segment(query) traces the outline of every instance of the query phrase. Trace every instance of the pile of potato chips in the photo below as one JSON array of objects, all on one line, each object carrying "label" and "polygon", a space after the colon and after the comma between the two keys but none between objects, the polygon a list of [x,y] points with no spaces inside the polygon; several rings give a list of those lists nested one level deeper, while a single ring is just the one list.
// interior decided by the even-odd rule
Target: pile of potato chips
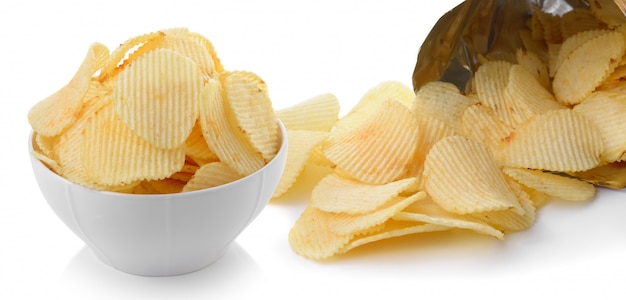
[{"label": "pile of potato chips", "polygon": [[111,52],[104,45],[96,43],[91,46],[81,66],[69,83],[47,98],[39,102],[29,111],[28,118],[34,132],[34,155],[56,173],[73,182],[92,189],[140,194],[171,193],[199,190],[233,181],[257,171],[275,156],[281,144],[278,121],[264,81],[251,71],[225,71],[210,41],[201,35],[182,28],[175,28],[133,37]]},{"label": "pile of potato chips", "polygon": [[[384,82],[368,91],[351,111],[338,120],[318,148],[313,148],[306,163],[331,169],[311,191],[310,201],[289,233],[289,242],[294,252],[309,259],[320,260],[344,253],[358,246],[384,239],[416,233],[462,229],[503,239],[506,233],[528,229],[534,223],[537,209],[553,198],[584,202],[595,197],[596,185],[617,189],[624,189],[626,170],[626,73],[626,31],[622,20],[593,5],[591,10],[574,10],[562,16],[551,15],[536,9],[529,21],[528,31],[520,33],[526,48],[511,54],[511,59],[483,57],[467,92],[462,93],[452,83],[430,82],[415,91],[397,82]],[[327,119],[335,114],[329,111]]]}]

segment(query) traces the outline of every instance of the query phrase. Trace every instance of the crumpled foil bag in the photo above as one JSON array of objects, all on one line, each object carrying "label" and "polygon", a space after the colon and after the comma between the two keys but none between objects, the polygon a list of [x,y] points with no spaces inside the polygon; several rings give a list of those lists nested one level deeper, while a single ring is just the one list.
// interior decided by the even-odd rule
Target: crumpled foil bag
[{"label": "crumpled foil bag", "polygon": [[[537,7],[545,12],[560,15],[575,8],[589,8],[590,2],[583,0],[467,0],[442,16],[431,30],[420,49],[413,75],[413,87],[416,91],[425,83],[438,80],[453,83],[463,91],[467,90],[467,85],[477,67],[479,55],[497,57],[506,54],[514,54],[517,48],[524,48],[518,32],[527,27],[526,23],[532,14],[533,9]],[[623,15],[622,10],[626,4],[624,0],[602,1],[614,6],[615,13]]]}]

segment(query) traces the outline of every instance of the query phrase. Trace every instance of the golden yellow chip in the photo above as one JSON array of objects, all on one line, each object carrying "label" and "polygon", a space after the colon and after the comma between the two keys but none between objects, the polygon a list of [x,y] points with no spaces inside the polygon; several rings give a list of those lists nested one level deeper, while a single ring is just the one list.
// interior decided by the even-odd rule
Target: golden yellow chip
[{"label": "golden yellow chip", "polygon": [[211,41],[202,35],[198,33],[194,32],[190,32],[189,34],[189,38],[204,46],[206,50],[211,56],[213,60],[213,65],[215,69],[216,72],[220,73],[224,71],[224,69],[218,56]]},{"label": "golden yellow chip", "polygon": [[193,60],[200,69],[203,76],[209,78],[217,77],[217,73],[214,61],[212,55],[196,36],[192,35],[187,28],[175,28],[171,29],[163,30],[164,36],[160,45],[160,48],[170,49],[180,54]]},{"label": "golden yellow chip", "polygon": [[607,24],[600,20],[596,18],[590,10],[585,8],[575,8],[563,14],[561,21],[561,30],[564,40],[578,33],[591,30],[604,29],[608,28]]},{"label": "golden yellow chip", "polygon": [[132,132],[116,115],[113,107],[110,105],[97,112],[86,126],[84,132],[84,148],[82,152],[82,163],[86,174],[92,181],[107,185],[120,185],[129,184],[139,180],[156,180],[165,178],[181,169],[185,161],[184,147],[169,149],[163,149],[155,147]]},{"label": "golden yellow chip", "polygon": [[[186,186],[186,182],[177,179],[171,178],[166,178],[158,180],[150,180],[145,183],[151,187],[150,191],[154,190],[154,193],[159,194],[165,194],[180,193],[183,189],[184,186]],[[137,191],[134,188],[130,191]]]},{"label": "golden yellow chip", "polygon": [[439,119],[456,131],[460,131],[460,116],[467,107],[476,103],[475,99],[469,98],[462,94],[454,84],[440,81],[435,81],[424,84],[416,93],[415,100],[412,104],[411,110],[414,115],[418,116],[425,116]]},{"label": "golden yellow chip", "polygon": [[383,102],[390,100],[398,101],[407,107],[411,107],[415,94],[413,90],[407,86],[397,81],[387,81],[381,83],[370,89],[362,96],[357,104],[343,117],[337,121],[333,130],[336,135],[356,128],[378,110]]},{"label": "golden yellow chip", "polygon": [[550,76],[553,77],[555,76],[556,72],[561,65],[572,52],[582,45],[588,41],[600,36],[610,31],[606,30],[587,30],[573,35],[567,39],[561,44],[559,44],[558,51],[556,51],[556,56],[551,57],[554,61],[550,63]]},{"label": "golden yellow chip", "polygon": [[195,163],[199,165],[203,165],[207,163],[218,161],[219,159],[215,153],[211,150],[207,144],[206,140],[203,135],[202,129],[200,125],[200,121],[197,121],[188,137],[185,142],[185,147],[186,155],[192,159]]},{"label": "golden yellow chip", "polygon": [[462,128],[461,134],[470,137],[486,146],[491,151],[495,151],[501,140],[509,135],[513,130],[513,128],[502,122],[491,109],[479,103],[468,107],[464,112],[461,120]]},{"label": "golden yellow chip", "polygon": [[587,171],[571,173],[571,175],[582,180],[584,180],[598,186],[614,189],[618,189],[618,190],[626,188],[626,156],[621,160],[623,161],[606,164]]},{"label": "golden yellow chip", "polygon": [[598,87],[596,90],[599,91],[605,91],[617,93],[626,93],[626,64],[622,64],[615,69]]},{"label": "golden yellow chip", "polygon": [[514,193],[508,185],[495,159],[484,145],[465,137],[459,136],[452,136],[443,139],[433,146],[428,154],[424,163],[424,175],[426,191],[439,206],[448,211],[459,214],[467,214],[488,211],[511,209],[522,213],[523,211]]},{"label": "golden yellow chip", "polygon": [[545,12],[539,8],[535,5],[533,12],[533,18],[536,17],[542,28],[541,33],[543,34],[542,38],[548,43],[561,43],[562,39],[561,26],[560,27],[561,20],[560,16]]},{"label": "golden yellow chip", "polygon": [[196,64],[191,60],[171,50],[163,49],[157,49],[141,56],[134,61],[132,67],[125,70],[118,76],[117,83],[113,91],[113,97],[115,104],[115,109],[121,120],[137,135],[156,147],[166,149],[175,149],[185,142],[197,119],[199,95],[202,85],[202,77]]},{"label": "golden yellow chip", "polygon": [[600,156],[603,150],[602,140],[599,132],[592,124],[581,115],[569,109],[552,110],[536,115],[524,123],[520,124],[517,129],[501,142],[498,152],[499,160],[504,166],[565,172],[586,170],[596,167],[600,162]]},{"label": "golden yellow chip", "polygon": [[107,49],[103,44],[94,43],[89,49],[87,54],[79,68],[69,83],[45,99],[35,104],[28,113],[28,120],[33,130],[41,135],[48,136],[54,136],[59,134],[79,117],[79,113],[83,106],[83,99],[89,88],[92,77],[100,66],[103,57],[109,54]]},{"label": "golden yellow chip", "polygon": [[353,237],[345,246],[338,250],[337,254],[342,254],[360,246],[387,239],[421,233],[444,231],[449,230],[449,227],[431,224],[399,221],[391,219],[384,223],[384,226],[381,230]]},{"label": "golden yellow chip", "polygon": [[257,152],[252,147],[243,135],[237,128],[233,128],[230,123],[222,94],[222,88],[219,81],[212,79],[203,87],[200,102],[200,123],[204,137],[209,146],[222,161],[227,164],[241,176],[245,176],[253,173],[265,165],[263,157]]},{"label": "golden yellow chip", "polygon": [[626,17],[621,9],[614,0],[589,0],[589,7],[592,14],[597,18],[608,25],[611,29],[622,24],[626,21]]},{"label": "golden yellow chip", "polygon": [[573,111],[581,114],[597,129],[601,136],[603,144],[602,161],[607,163],[620,160],[626,152],[626,94],[621,94],[606,92],[594,92],[581,103],[574,107]]},{"label": "golden yellow chip", "polygon": [[388,220],[411,204],[426,198],[426,192],[419,192],[407,197],[396,197],[377,209],[369,212],[360,214],[336,213],[325,212],[332,215],[327,219],[328,225],[330,230],[338,234],[345,235],[353,234],[384,223]]},{"label": "golden yellow chip", "polygon": [[570,53],[556,71],[553,82],[553,90],[557,99],[563,103],[570,105],[577,104],[594,90],[604,79],[608,77],[617,66],[626,50],[626,43],[622,34],[618,32],[608,32],[587,41]]},{"label": "golden yellow chip", "polygon": [[316,96],[292,106],[282,109],[276,111],[276,115],[282,122],[287,130],[330,131],[337,121],[340,109],[340,105],[336,96],[329,93]]},{"label": "golden yellow chip", "polygon": [[535,115],[550,110],[567,108],[558,102],[557,102],[553,94],[548,90],[543,87],[536,77],[531,74],[526,68],[520,65],[513,65],[510,69],[508,79],[508,83],[503,91],[506,98],[506,103],[512,108],[509,112],[509,118],[513,123],[511,124],[515,126]]},{"label": "golden yellow chip", "polygon": [[265,82],[255,73],[244,71],[238,71],[236,72],[225,72],[220,74],[220,78],[222,85],[225,104],[229,116],[232,116],[236,127],[240,129],[253,148],[262,155],[267,163],[276,155],[279,147],[278,128],[277,118],[273,109],[269,96]]},{"label": "golden yellow chip", "polygon": [[329,212],[355,214],[371,212],[398,196],[403,192],[407,190],[417,183],[417,178],[407,178],[381,185],[372,185],[363,183],[334,174],[330,174],[320,181],[311,192],[310,201],[310,205],[321,210]]},{"label": "golden yellow chip", "polygon": [[462,215],[451,213],[445,210],[428,198],[417,202],[407,207],[407,208],[393,216],[393,219],[397,221],[405,221],[425,223],[453,228],[471,230],[478,233],[492,236],[500,240],[504,238],[504,233],[485,223],[469,215]]},{"label": "golden yellow chip", "polygon": [[494,111],[498,118],[508,125],[514,126],[515,122],[510,113],[513,105],[505,95],[505,89],[509,82],[509,76],[510,70],[513,64],[505,61],[489,61],[478,68],[475,74],[474,83],[477,95],[480,102]]},{"label": "golden yellow chip", "polygon": [[[515,211],[509,210],[484,212],[472,214],[472,216],[481,220],[504,232],[509,231],[520,231],[530,228],[534,223],[536,219],[536,211],[535,202],[531,200],[531,196],[524,190],[524,187],[513,180],[509,179],[507,182],[517,196],[517,198],[523,210],[523,213],[519,213]],[[535,200],[540,200],[535,194]]]},{"label": "golden yellow chip", "polygon": [[347,131],[324,142],[323,147],[324,154],[339,168],[345,172],[351,177],[365,183],[376,184],[384,184],[398,179],[405,173],[417,147],[419,123],[406,106],[397,101],[389,100],[378,106],[379,110],[361,125],[353,130]]},{"label": "golden yellow chip", "polygon": [[287,191],[293,184],[302,171],[313,149],[320,145],[328,136],[328,132],[318,131],[290,130],[287,133],[288,146],[287,151],[286,164],[278,184],[274,192],[273,197],[274,198],[278,197]]},{"label": "golden yellow chip", "polygon": [[332,213],[324,212],[308,205],[290,230],[288,236],[288,241],[292,250],[297,254],[309,259],[320,260],[333,256],[351,240],[352,234],[345,235],[336,233],[330,229],[330,224],[329,220]]},{"label": "golden yellow chip", "polygon": [[117,74],[128,66],[138,57],[143,54],[155,49],[160,43],[164,35],[163,32],[154,32],[141,35],[130,38],[113,51],[104,64],[98,78],[99,81],[103,82],[110,79],[115,78]]},{"label": "golden yellow chip", "polygon": [[186,185],[185,184],[181,191],[185,192],[215,187],[221,185],[243,178],[226,164],[221,162],[213,162],[204,165],[198,169]]},{"label": "golden yellow chip", "polygon": [[520,48],[516,50],[516,60],[518,64],[522,66],[531,74],[536,77],[540,84],[546,89],[551,90],[551,84],[549,71],[548,66],[541,58],[537,53],[529,50],[524,50]]},{"label": "golden yellow chip", "polygon": [[506,174],[520,183],[535,190],[539,191],[551,196],[566,200],[575,201],[586,201],[592,199],[596,193],[596,188],[591,184],[581,180],[563,174],[559,174],[538,170],[505,167],[503,170]]}]

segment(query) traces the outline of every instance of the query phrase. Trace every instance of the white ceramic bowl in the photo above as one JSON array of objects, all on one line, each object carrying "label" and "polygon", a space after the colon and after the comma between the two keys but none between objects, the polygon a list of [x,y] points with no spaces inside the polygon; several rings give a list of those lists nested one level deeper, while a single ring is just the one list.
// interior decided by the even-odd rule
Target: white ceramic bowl
[{"label": "white ceramic bowl", "polygon": [[[284,125],[279,122],[282,142],[276,157],[260,170],[235,182],[208,189],[184,193],[155,195],[135,195],[91,190],[70,182],[53,172],[31,155],[32,167],[41,192],[51,208],[57,215],[89,248],[100,260],[118,270],[133,274],[148,276],[168,276],[188,273],[202,269],[219,259],[239,234],[254,220],[267,204],[277,186],[285,164],[287,152],[287,135]],[[29,150],[32,154],[32,134],[29,143]]]}]

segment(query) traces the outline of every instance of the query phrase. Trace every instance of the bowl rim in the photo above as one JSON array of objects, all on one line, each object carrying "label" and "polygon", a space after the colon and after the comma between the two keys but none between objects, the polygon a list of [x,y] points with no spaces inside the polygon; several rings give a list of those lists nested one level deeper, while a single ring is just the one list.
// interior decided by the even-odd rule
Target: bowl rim
[{"label": "bowl rim", "polygon": [[[281,143],[276,155],[262,167],[254,172],[248,175],[233,181],[217,186],[193,191],[162,194],[134,194],[117,192],[113,191],[99,190],[89,188],[71,181],[53,171],[49,168],[40,160],[33,155],[34,147],[33,149],[34,131],[30,130],[28,141],[28,148],[30,159],[33,164],[37,164],[48,174],[70,185],[84,190],[109,196],[139,198],[145,198],[150,200],[163,199],[174,197],[178,197],[183,198],[192,197],[197,194],[200,194],[227,188],[231,185],[236,184],[253,176],[263,171],[272,165],[278,163],[276,158],[280,155],[287,155],[286,152],[288,148],[288,138],[286,126],[278,119],[277,121]],[[281,175],[283,171],[281,168]]]}]

